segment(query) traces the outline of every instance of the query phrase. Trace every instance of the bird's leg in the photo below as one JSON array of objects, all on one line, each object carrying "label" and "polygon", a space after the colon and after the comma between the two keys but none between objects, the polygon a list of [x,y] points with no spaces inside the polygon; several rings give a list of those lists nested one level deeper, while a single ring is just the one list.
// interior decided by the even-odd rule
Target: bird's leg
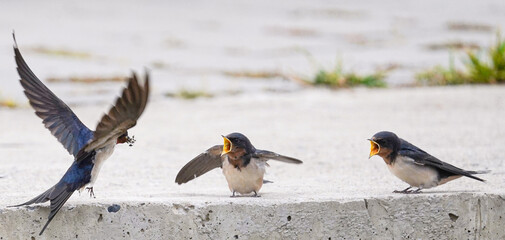
[{"label": "bird's leg", "polygon": [[399,193],[408,194],[412,192],[411,190],[408,190],[412,188],[410,185],[409,187],[401,191],[397,190],[393,191],[393,193]]},{"label": "bird's leg", "polygon": [[260,197],[260,195],[258,195],[256,191],[253,191],[254,193],[253,197]]},{"label": "bird's leg", "polygon": [[93,190],[93,187],[88,187],[85,189],[87,189],[90,196],[91,197],[96,198]]},{"label": "bird's leg", "polygon": [[412,195],[413,194],[423,193],[420,191],[423,189],[419,188],[414,191],[411,191]]},{"label": "bird's leg", "polygon": [[235,195],[235,191],[233,189],[232,196],[229,196],[233,198],[233,197],[237,197]]}]

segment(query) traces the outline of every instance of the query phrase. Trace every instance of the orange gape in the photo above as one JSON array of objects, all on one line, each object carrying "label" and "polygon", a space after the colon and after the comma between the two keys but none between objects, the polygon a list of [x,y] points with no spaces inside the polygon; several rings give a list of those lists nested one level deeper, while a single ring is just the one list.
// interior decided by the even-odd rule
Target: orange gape
[{"label": "orange gape", "polygon": [[230,152],[232,148],[232,144],[230,140],[223,136],[224,145],[223,148],[222,154],[225,154]]},{"label": "orange gape", "polygon": [[376,143],[374,141],[370,140],[371,147],[370,151],[370,155],[369,156],[371,157],[379,153],[380,151],[380,146]]}]

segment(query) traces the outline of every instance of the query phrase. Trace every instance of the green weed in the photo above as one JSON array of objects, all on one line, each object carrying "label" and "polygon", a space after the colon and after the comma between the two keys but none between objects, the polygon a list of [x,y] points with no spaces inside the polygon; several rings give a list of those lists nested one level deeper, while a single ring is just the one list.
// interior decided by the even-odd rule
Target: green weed
[{"label": "green weed", "polygon": [[192,91],[184,89],[182,89],[175,93],[165,93],[165,96],[173,98],[178,98],[183,99],[190,100],[203,97],[204,98],[212,98],[213,96],[212,94],[202,91]]},{"label": "green weed", "polygon": [[468,84],[486,84],[505,83],[505,39],[501,38],[500,34],[497,34],[496,44],[483,53],[473,50],[467,50],[462,60],[465,69],[459,70],[454,67],[454,57],[451,56],[450,60],[449,69],[442,66],[437,66],[432,69],[418,73],[416,76],[418,83],[425,85],[445,85]]}]

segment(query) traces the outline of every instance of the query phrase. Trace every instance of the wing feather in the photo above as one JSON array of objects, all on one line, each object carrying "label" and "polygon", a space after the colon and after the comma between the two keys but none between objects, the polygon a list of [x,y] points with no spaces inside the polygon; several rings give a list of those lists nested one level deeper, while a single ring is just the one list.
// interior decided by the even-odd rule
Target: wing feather
[{"label": "wing feather", "polygon": [[125,133],[128,129],[136,125],[137,120],[142,114],[148,101],[149,93],[149,76],[146,72],[144,86],[140,85],[136,74],[133,72],[131,77],[129,78],[127,87],[123,91],[120,98],[119,96],[116,101],[107,114],[104,115],[98,124],[94,133],[93,140],[83,148],[83,151],[88,152],[96,148],[113,139],[117,139],[121,135]]},{"label": "wing feather", "polygon": [[179,185],[185,183],[198,177],[215,168],[222,167],[222,162],[221,153],[224,145],[217,145],[210,148],[205,152],[200,154],[185,165],[179,172],[176,177],[175,182],[179,184]]},{"label": "wing feather", "polygon": [[429,154],[423,150],[408,142],[400,138],[401,142],[401,149],[399,150],[399,154],[405,156],[412,158],[417,164],[430,166],[442,171],[449,173],[451,175],[460,175],[464,176],[480,181],[486,181],[471,174],[475,173],[471,171],[467,171],[442,161],[435,157]]},{"label": "wing feather", "polygon": [[261,150],[257,149],[253,156],[254,157],[267,160],[269,160],[268,159],[280,161],[288,163],[296,164],[300,164],[304,162],[298,159],[282,155],[278,154],[277,153],[265,150]]},{"label": "wing feather", "polygon": [[34,108],[36,115],[42,119],[45,126],[58,140],[66,149],[69,153],[75,156],[84,145],[92,138],[93,132],[82,123],[68,106],[60,99],[38,79],[25,62],[18,48],[16,41],[14,36],[14,54],[21,85],[24,89],[25,94],[29,100],[30,105]]}]

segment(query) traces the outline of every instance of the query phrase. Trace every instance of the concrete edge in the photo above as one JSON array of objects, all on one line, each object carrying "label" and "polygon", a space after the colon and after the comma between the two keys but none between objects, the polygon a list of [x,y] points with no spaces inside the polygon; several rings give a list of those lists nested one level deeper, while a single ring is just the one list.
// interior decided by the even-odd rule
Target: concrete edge
[{"label": "concrete edge", "polygon": [[46,220],[49,210],[47,205],[29,207],[0,209],[0,239],[46,239],[50,238],[77,239],[131,238],[136,239],[296,239],[390,239],[394,238],[455,239],[481,238],[488,239],[505,239],[505,196],[490,194],[463,193],[452,195],[421,195],[384,198],[371,198],[347,201],[313,201],[309,202],[256,204],[252,203],[212,203],[196,205],[189,203],[122,202],[117,204],[91,204],[69,205],[63,208],[42,236],[37,235]]}]

